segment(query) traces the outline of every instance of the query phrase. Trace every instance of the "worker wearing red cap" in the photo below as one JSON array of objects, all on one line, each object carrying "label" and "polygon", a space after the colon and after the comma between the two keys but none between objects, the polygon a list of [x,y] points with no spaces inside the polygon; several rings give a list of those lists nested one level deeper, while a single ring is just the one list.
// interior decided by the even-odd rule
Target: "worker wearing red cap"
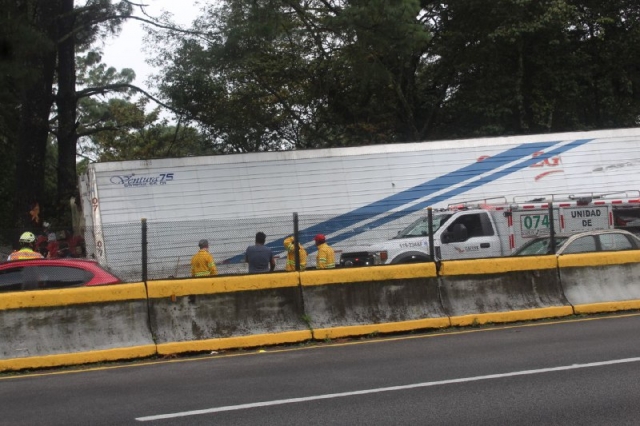
[{"label": "worker wearing red cap", "polygon": [[314,238],[318,251],[316,261],[316,269],[328,269],[335,268],[335,254],[333,249],[326,243],[326,237],[322,234],[317,234]]}]

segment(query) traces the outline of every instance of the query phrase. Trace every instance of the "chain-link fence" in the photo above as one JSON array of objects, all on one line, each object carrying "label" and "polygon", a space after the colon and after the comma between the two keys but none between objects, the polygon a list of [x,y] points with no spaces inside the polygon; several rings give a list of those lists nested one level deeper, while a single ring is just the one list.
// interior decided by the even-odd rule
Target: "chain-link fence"
[{"label": "chain-link fence", "polygon": [[[206,238],[209,242],[209,251],[213,255],[219,275],[242,274],[249,273],[245,257],[246,248],[255,243],[256,232],[264,232],[267,236],[265,245],[273,250],[277,272],[285,269],[287,257],[283,242],[289,236],[295,236],[297,240],[308,252],[307,269],[313,269],[316,263],[314,235],[324,234],[328,244],[334,248],[337,264],[342,251],[358,245],[364,245],[391,238],[425,212],[416,212],[412,214],[394,214],[383,217],[351,214],[333,217],[325,215],[292,215],[245,219],[156,222],[146,221],[146,271],[148,279],[182,278],[191,276],[191,259],[198,250],[198,241]],[[124,280],[138,280],[142,275],[142,245],[141,234],[142,227],[139,223],[104,227],[96,238],[96,247],[103,246],[104,254],[94,253],[96,257]]]},{"label": "chain-link fence", "polygon": [[[37,233],[36,250],[50,258],[74,257],[94,259],[125,282],[141,281],[145,276],[149,280],[191,277],[191,258],[199,251],[198,243],[202,238],[209,241],[209,250],[215,261],[219,275],[247,274],[249,270],[244,257],[247,247],[255,244],[256,232],[264,232],[267,236],[265,245],[272,249],[276,262],[275,272],[285,270],[287,259],[284,243],[286,237],[295,235],[297,240],[308,252],[307,269],[315,268],[317,250],[314,241],[314,235],[325,234],[327,243],[335,249],[336,265],[343,250],[392,238],[405,226],[425,212],[418,212],[410,214],[393,214],[384,216],[372,214],[318,215],[301,215],[293,214],[249,219],[162,221],[151,220],[128,223],[110,224],[98,227],[87,227],[82,235],[72,235],[70,231],[42,230]],[[0,249],[0,253],[4,259],[17,247],[17,238],[21,232],[15,231],[15,243]]]},{"label": "chain-link fence", "polygon": [[284,253],[283,239],[293,234],[293,224],[291,216],[256,219],[214,220],[183,221],[179,222],[147,222],[148,278],[153,279],[174,277],[179,278],[191,276],[191,258],[199,250],[198,243],[200,239],[207,239],[209,243],[209,250],[213,257],[220,275],[243,274],[248,272],[244,254],[248,246],[255,244],[256,232],[263,232],[267,235],[266,245],[271,248],[276,258],[276,270],[283,270],[286,260],[286,253]]},{"label": "chain-link fence", "polygon": [[[82,235],[72,235],[71,231],[59,230],[43,230],[37,233],[36,249],[49,258],[73,257],[94,259],[125,282],[178,278],[191,277],[191,259],[199,251],[198,242],[207,238],[219,275],[248,274],[248,268],[245,258],[246,249],[255,243],[256,232],[266,233],[266,246],[271,248],[276,260],[276,271],[284,271],[287,261],[287,255],[283,242],[286,237],[295,235],[297,240],[308,252],[307,269],[315,268],[317,251],[314,241],[314,235],[325,234],[327,243],[335,250],[335,264],[339,264],[340,256],[344,251],[352,252],[364,246],[389,240],[409,225],[427,217],[427,210],[410,211],[349,213],[341,215],[298,215],[294,213],[285,215],[256,218],[233,218],[225,220],[210,220],[156,221],[152,220],[87,227]],[[21,231],[5,231],[2,235],[16,235],[13,244],[0,245],[0,254],[3,260],[17,247],[17,239]],[[616,215],[617,221],[626,220],[626,224],[635,224],[638,218],[626,212],[622,220]]]},{"label": "chain-link fence", "polygon": [[[314,235],[325,234],[327,243],[335,250],[335,264],[339,263],[340,254],[355,247],[387,240],[394,237],[408,224],[427,214],[423,210],[415,212],[393,212],[389,214],[365,213],[350,213],[336,216],[324,215],[303,215],[291,214],[250,219],[162,221],[147,220],[138,222],[113,224],[85,228],[83,235],[72,235],[67,231],[45,230],[37,234],[36,250],[48,258],[74,257],[94,259],[125,282],[133,282],[145,279],[152,280],[191,277],[191,258],[199,251],[198,242],[207,238],[219,275],[247,274],[249,269],[244,257],[247,247],[255,244],[256,232],[264,232],[267,236],[265,245],[271,248],[276,261],[275,271],[284,271],[287,261],[287,253],[284,246],[284,239],[292,235],[308,252],[307,269],[315,268],[317,251],[314,241]],[[2,255],[6,258],[13,247],[6,247]]]}]

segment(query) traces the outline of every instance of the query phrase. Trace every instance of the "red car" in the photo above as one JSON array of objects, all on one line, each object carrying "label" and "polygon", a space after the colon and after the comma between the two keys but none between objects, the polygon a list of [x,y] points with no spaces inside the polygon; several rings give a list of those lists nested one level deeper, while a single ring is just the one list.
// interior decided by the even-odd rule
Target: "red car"
[{"label": "red car", "polygon": [[96,261],[83,259],[67,258],[63,259],[33,259],[4,262],[0,264],[0,292],[42,289],[51,289],[73,287],[104,285],[122,283],[120,279],[104,269]]}]

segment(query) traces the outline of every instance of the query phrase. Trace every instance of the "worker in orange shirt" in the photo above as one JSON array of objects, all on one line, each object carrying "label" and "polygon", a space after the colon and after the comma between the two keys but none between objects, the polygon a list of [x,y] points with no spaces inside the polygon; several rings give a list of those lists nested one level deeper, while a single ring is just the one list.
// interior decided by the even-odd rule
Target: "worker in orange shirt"
[{"label": "worker in orange shirt", "polygon": [[24,232],[19,239],[19,243],[21,247],[19,250],[15,251],[9,255],[8,260],[10,261],[30,259],[41,259],[44,257],[39,253],[34,250],[36,238],[34,234],[30,232]]},{"label": "worker in orange shirt", "polygon": [[209,244],[207,239],[201,239],[198,244],[200,249],[191,259],[191,271],[193,277],[200,277],[213,276],[217,275],[217,269],[213,258],[209,251]]}]

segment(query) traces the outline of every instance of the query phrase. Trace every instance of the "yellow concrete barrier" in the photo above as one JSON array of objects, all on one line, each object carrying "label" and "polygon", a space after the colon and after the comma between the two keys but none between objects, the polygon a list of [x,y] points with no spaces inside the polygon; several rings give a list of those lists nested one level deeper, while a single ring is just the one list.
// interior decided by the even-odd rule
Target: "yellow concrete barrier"
[{"label": "yellow concrete barrier", "polygon": [[535,256],[531,257],[510,257],[479,259],[448,261],[443,261],[440,270],[440,276],[472,275],[479,275],[500,274],[518,271],[526,271],[555,269],[557,266],[557,259],[553,256]]},{"label": "yellow concrete barrier", "polygon": [[440,282],[440,294],[444,310],[451,318],[452,324],[461,325],[470,325],[473,321],[496,322],[507,322],[511,320],[509,312],[517,312],[517,321],[524,315],[532,315],[531,319],[537,319],[541,313],[558,311],[563,315],[570,314],[571,308],[563,294],[557,272],[557,258],[553,256],[536,256],[446,261],[442,262]]},{"label": "yellow concrete barrier", "polygon": [[[622,306],[620,302],[640,299],[640,250],[576,254],[563,255],[559,257],[559,274],[563,289],[568,301],[576,307],[576,313],[589,311],[594,312],[612,311],[614,306]],[[614,303],[607,306],[602,303]]]},{"label": "yellow concrete barrier", "polygon": [[436,278],[436,268],[434,263],[415,263],[417,264],[395,265],[380,266],[357,268],[342,268],[326,270],[311,270],[300,273],[300,281],[303,286],[307,286],[365,282],[419,278]]},{"label": "yellow concrete barrier", "polygon": [[341,268],[330,270],[313,270],[299,273],[303,291],[305,311],[316,339],[366,335],[376,332],[394,332],[428,328],[439,328],[448,326],[449,321],[441,306],[438,295],[438,282],[435,263],[417,263],[413,264],[355,268]]},{"label": "yellow concrete barrier", "polygon": [[236,344],[240,345],[249,344],[258,346],[266,344],[265,338],[251,336],[269,336],[272,344],[300,342],[312,339],[304,314],[299,282],[300,273],[287,272],[238,276],[225,276],[180,280],[153,281],[148,283],[151,326],[158,345],[159,353],[190,352],[201,350],[215,350],[223,345]]},{"label": "yellow concrete barrier", "polygon": [[0,295],[0,321],[3,325],[3,336],[0,340],[0,370],[17,370],[27,368],[37,368],[137,358],[151,356],[157,351],[149,326],[146,293],[143,283],[117,285],[5,293]]},{"label": "yellow concrete barrier", "polygon": [[0,310],[31,308],[75,305],[144,299],[147,297],[144,285],[143,283],[133,283],[129,284],[122,284],[99,286],[44,290],[0,293]]}]

